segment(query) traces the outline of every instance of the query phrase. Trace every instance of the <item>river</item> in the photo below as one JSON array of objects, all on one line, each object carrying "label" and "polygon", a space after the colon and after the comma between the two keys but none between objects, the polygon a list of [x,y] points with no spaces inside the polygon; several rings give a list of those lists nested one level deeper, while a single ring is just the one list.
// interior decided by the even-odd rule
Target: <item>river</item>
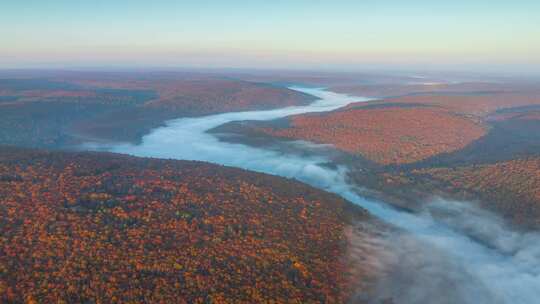
[{"label": "river", "polygon": [[112,145],[84,144],[86,149],[108,151],[148,157],[206,161],[276,175],[297,179],[318,188],[335,193],[364,208],[383,221],[404,230],[423,246],[416,245],[412,250],[408,244],[397,241],[391,246],[400,263],[406,264],[404,277],[389,278],[386,283],[388,288],[380,288],[384,296],[394,296],[398,303],[539,303],[540,299],[540,238],[537,233],[524,233],[511,230],[502,219],[490,213],[476,208],[471,203],[443,201],[435,198],[423,211],[415,214],[395,209],[384,202],[369,200],[361,197],[352,185],[348,184],[345,177],[347,168],[331,168],[321,164],[328,161],[324,156],[305,156],[221,141],[206,131],[227,122],[246,120],[269,120],[302,113],[328,111],[342,107],[351,102],[367,101],[367,98],[349,96],[318,89],[297,87],[293,89],[317,96],[319,100],[310,105],[272,110],[228,113],[195,118],[183,118],[170,121],[165,126],[154,130],[143,138],[141,145],[121,144]]}]

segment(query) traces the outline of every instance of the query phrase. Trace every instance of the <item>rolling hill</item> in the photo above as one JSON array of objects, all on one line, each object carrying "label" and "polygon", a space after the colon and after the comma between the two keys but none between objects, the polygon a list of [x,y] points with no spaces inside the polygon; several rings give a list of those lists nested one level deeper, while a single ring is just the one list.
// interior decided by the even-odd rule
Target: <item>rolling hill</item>
[{"label": "rolling hill", "polygon": [[106,303],[121,302],[243,303],[264,302],[313,303],[328,302],[345,302],[349,295],[366,289],[374,275],[369,262],[376,254],[368,250],[360,251],[361,261],[349,259],[349,239],[352,234],[369,235],[367,223],[371,220],[366,212],[335,196],[294,181],[258,173],[199,162],[146,159],[113,154],[48,152],[3,147],[0,154],[0,302]]}]

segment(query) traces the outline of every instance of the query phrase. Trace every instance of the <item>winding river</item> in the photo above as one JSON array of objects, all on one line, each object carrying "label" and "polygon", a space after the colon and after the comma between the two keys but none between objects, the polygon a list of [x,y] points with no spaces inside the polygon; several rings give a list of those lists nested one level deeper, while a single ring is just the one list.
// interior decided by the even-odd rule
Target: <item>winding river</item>
[{"label": "winding river", "polygon": [[[318,188],[335,193],[356,204],[361,206],[380,219],[405,231],[425,246],[404,250],[401,255],[405,264],[407,260],[412,265],[403,279],[392,281],[392,288],[383,292],[395,297],[397,303],[540,303],[540,238],[538,234],[513,231],[497,216],[476,208],[471,203],[453,202],[436,199],[421,212],[414,214],[395,209],[383,202],[364,199],[346,180],[346,168],[331,168],[321,164],[328,161],[322,156],[305,156],[221,141],[206,131],[227,122],[246,120],[269,120],[300,113],[328,111],[342,107],[353,101],[368,101],[366,98],[354,97],[313,88],[292,88],[299,91],[318,96],[319,100],[310,105],[263,111],[235,112],[196,118],[184,118],[171,121],[164,127],[153,130],[139,145],[121,144],[104,146],[90,143],[85,145],[86,149],[105,150],[138,156],[205,161],[297,179]],[[391,250],[399,251],[407,246],[396,241]]]}]

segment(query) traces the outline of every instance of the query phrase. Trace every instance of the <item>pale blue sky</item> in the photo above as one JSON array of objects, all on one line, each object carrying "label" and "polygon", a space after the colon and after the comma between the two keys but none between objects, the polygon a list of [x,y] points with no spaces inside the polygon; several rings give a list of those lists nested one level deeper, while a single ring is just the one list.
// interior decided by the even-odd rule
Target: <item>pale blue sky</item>
[{"label": "pale blue sky", "polygon": [[0,67],[72,65],[88,66],[113,64],[118,65],[241,67],[350,67],[366,65],[485,65],[538,67],[540,63],[540,1],[524,0],[509,1],[487,0],[422,1],[346,0],[222,0],[218,1],[128,0],[0,0]]}]

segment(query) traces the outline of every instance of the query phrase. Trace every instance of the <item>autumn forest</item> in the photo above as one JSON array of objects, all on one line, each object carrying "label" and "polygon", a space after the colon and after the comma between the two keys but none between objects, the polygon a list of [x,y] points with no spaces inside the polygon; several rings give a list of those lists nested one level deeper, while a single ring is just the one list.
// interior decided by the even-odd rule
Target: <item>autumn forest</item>
[{"label": "autumn forest", "polygon": [[[183,72],[169,73],[76,72],[57,71],[44,73],[22,72],[0,77],[0,303],[372,303],[400,303],[395,290],[405,290],[421,281],[401,279],[404,273],[426,271],[416,264],[404,271],[407,260],[396,255],[412,243],[392,242],[397,235],[415,234],[369,209],[371,201],[384,205],[385,210],[416,217],[435,198],[464,201],[500,216],[518,231],[536,231],[540,226],[540,92],[534,83],[471,82],[426,84],[409,84],[415,79],[364,75],[325,75],[318,77],[299,75]],[[217,115],[253,111],[284,111],[277,119],[233,120],[204,131],[189,140],[179,140],[170,120],[181,119],[198,122]],[[179,151],[203,151],[190,158],[217,163],[130,156],[109,151],[153,157],[160,145],[143,150],[159,127],[167,136],[159,139]],[[238,166],[287,177],[280,177],[222,165],[222,147],[233,149]],[[428,245],[415,243],[407,258],[438,251]],[[387,290],[397,279],[401,287]],[[336,107],[323,102],[339,100]],[[251,161],[242,164],[241,156]],[[271,166],[263,166],[269,158]]]}]

